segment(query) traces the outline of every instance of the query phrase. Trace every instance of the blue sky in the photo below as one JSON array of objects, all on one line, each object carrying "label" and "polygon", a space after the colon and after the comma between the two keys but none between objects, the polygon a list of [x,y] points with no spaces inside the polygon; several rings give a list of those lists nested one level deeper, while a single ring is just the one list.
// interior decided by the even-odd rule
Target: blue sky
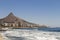
[{"label": "blue sky", "polygon": [[60,0],[0,0],[0,18],[2,18],[6,16],[11,12],[13,12],[15,16],[17,16],[26,20],[30,22],[41,24],[49,25],[50,26],[59,26],[60,28]]}]

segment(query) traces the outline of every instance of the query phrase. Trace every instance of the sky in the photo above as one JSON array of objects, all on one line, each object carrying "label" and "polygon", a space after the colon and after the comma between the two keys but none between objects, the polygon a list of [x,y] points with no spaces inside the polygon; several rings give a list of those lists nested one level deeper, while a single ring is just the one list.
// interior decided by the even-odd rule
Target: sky
[{"label": "sky", "polygon": [[31,22],[39,24],[43,24],[53,27],[60,27],[60,0],[0,0],[0,19],[5,17],[11,12],[13,12],[14,15],[18,17],[28,21]]}]

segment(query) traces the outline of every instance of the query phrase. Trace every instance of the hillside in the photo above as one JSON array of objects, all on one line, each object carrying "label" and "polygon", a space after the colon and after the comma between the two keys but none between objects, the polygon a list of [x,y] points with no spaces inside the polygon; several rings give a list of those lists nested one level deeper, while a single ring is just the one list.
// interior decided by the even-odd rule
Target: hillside
[{"label": "hillside", "polygon": [[0,27],[5,27],[18,28],[37,28],[44,27],[48,27],[46,26],[42,26],[44,25],[40,26],[39,24],[32,23],[25,20],[21,18],[16,17],[12,12],[9,14],[9,15],[1,19],[0,20]]}]

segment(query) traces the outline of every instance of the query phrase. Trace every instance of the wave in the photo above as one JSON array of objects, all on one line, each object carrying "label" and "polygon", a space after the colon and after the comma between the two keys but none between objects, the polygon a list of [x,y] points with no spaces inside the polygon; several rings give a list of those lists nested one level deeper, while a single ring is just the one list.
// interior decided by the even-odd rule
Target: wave
[{"label": "wave", "polygon": [[18,30],[15,29],[14,30],[10,30],[3,33],[2,33],[6,40],[60,40],[60,32],[48,32],[44,31],[32,30],[26,30],[22,29],[24,30],[20,29],[16,29]]}]

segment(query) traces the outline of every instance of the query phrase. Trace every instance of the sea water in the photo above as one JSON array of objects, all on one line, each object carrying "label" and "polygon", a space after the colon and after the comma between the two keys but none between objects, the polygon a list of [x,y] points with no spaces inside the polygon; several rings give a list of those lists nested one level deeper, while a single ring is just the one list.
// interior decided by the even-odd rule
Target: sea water
[{"label": "sea water", "polygon": [[[57,32],[55,29],[50,31],[49,29],[47,32],[47,30],[43,28],[43,30],[41,29],[16,29],[8,30],[4,32],[2,32],[2,33],[4,40],[60,40],[60,31],[59,33],[57,29]],[[45,31],[44,32],[44,30],[45,30]],[[55,30],[55,31],[54,32],[54,30]]]}]

